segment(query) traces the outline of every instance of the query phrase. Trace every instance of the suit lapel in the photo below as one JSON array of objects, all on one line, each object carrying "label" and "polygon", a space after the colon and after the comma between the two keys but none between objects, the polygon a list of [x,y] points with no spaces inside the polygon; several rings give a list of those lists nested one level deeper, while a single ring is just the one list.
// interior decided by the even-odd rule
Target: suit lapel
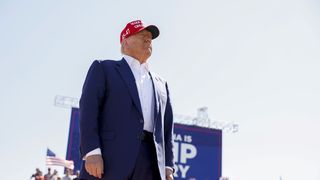
[{"label": "suit lapel", "polygon": [[159,90],[158,83],[158,79],[156,75],[154,73],[150,72],[149,73],[150,77],[151,76],[153,87],[154,103],[155,101],[154,106],[154,120],[155,122],[158,116],[159,110],[159,103],[158,88]]},{"label": "suit lapel", "polygon": [[143,116],[141,106],[141,105],[137,88],[135,81],[134,75],[133,74],[129,66],[125,60],[124,58],[120,61],[119,62],[117,68],[122,78],[126,84],[128,88],[130,94],[136,107],[138,110],[141,116],[142,118]]}]

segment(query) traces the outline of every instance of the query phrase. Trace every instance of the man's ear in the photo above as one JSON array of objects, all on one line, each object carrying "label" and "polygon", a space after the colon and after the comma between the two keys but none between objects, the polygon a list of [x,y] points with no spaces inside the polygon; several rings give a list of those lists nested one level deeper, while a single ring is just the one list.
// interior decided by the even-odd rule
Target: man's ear
[{"label": "man's ear", "polygon": [[121,51],[122,53],[126,53],[128,50],[129,44],[127,39],[126,38],[122,40],[121,45]]},{"label": "man's ear", "polygon": [[127,47],[128,46],[128,42],[126,37],[125,39],[123,39],[121,44],[122,44],[123,47]]}]

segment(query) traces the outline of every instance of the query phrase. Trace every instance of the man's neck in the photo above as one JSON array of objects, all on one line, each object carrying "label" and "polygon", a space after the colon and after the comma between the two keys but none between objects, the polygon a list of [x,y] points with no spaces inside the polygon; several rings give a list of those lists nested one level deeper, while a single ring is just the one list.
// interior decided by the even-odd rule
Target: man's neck
[{"label": "man's neck", "polygon": [[136,56],[128,54],[123,53],[125,54],[123,55],[129,56],[135,59],[140,62],[140,64],[146,63],[148,59],[140,58]]}]

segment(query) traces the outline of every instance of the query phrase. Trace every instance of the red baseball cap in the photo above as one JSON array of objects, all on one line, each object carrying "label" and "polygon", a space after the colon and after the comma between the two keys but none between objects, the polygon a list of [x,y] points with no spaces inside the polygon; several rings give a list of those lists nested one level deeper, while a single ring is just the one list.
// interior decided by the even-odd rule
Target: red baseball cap
[{"label": "red baseball cap", "polygon": [[159,29],[154,25],[146,25],[140,20],[134,20],[136,21],[129,22],[126,26],[122,31],[120,35],[120,42],[121,44],[122,40],[145,29],[151,32],[152,36],[152,39],[154,39],[158,37],[160,33]]}]

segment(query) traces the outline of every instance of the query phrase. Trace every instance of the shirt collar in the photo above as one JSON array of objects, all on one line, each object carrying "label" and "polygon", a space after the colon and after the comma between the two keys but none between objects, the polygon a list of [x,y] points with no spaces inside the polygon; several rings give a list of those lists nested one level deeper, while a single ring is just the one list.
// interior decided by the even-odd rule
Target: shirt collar
[{"label": "shirt collar", "polygon": [[142,64],[140,64],[140,62],[136,59],[128,55],[124,54],[123,55],[123,56],[126,61],[130,67],[132,70],[132,68],[137,69],[143,68],[147,70],[148,72],[149,70],[149,64],[146,62]]}]

